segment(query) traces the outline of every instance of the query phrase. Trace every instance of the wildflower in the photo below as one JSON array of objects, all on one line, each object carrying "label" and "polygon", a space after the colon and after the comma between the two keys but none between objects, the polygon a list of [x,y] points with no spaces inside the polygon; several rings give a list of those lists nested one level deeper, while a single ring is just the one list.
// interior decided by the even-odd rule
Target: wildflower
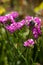
[{"label": "wildflower", "polygon": [[11,15],[13,18],[17,18],[19,15],[19,13],[18,12],[13,12],[9,14],[4,15],[7,16],[9,19]]},{"label": "wildflower", "polygon": [[4,16],[0,16],[0,23],[5,23],[9,20],[12,22],[10,23],[14,23],[16,21],[13,19],[19,16],[18,12],[12,12],[11,14],[7,14]]},{"label": "wildflower", "polygon": [[17,27],[18,29],[22,28],[25,24],[25,20],[23,19],[22,21],[18,22],[17,23]]},{"label": "wildflower", "polygon": [[37,28],[33,27],[32,31],[34,38],[38,38],[38,33]]},{"label": "wildflower", "polygon": [[34,18],[30,16],[26,16],[26,19],[25,19],[27,23],[27,24],[32,31],[34,38],[38,38],[39,35],[41,35],[41,28],[40,30],[41,24],[41,19],[38,17],[34,17]]},{"label": "wildflower", "polygon": [[33,27],[32,30],[32,31],[34,38],[38,38],[39,35],[41,35],[41,31],[40,28]]},{"label": "wildflower", "polygon": [[25,17],[26,25],[30,26],[28,25],[30,25],[30,21],[34,20],[33,19],[33,17],[31,16],[27,16]]},{"label": "wildflower", "polygon": [[34,21],[36,25],[40,27],[41,25],[41,19],[38,17],[34,17]]},{"label": "wildflower", "polygon": [[26,47],[30,47],[30,46],[34,45],[34,40],[32,39],[28,39],[28,40],[24,42],[24,46]]},{"label": "wildflower", "polygon": [[13,24],[8,25],[5,27],[7,31],[8,30],[11,34],[12,33],[17,30],[17,24],[15,23],[11,23]]},{"label": "wildflower", "polygon": [[[33,33],[34,36],[34,38],[38,38],[39,35],[41,35],[41,28],[40,30],[41,26],[41,19],[37,17],[34,17],[35,26],[33,28],[33,32],[35,31],[34,35]],[[35,29],[37,30],[34,30]]]},{"label": "wildflower", "polygon": [[[41,26],[41,19],[38,17],[34,17],[34,18],[31,16],[26,16],[25,20],[28,26],[29,25],[33,22],[34,23],[36,24],[34,25],[38,24],[36,25]],[[30,24],[30,22],[31,22],[31,23]]]},{"label": "wildflower", "polygon": [[10,19],[13,24],[15,21],[13,17],[11,16],[10,15]]},{"label": "wildflower", "polygon": [[19,15],[19,13],[17,12],[12,12],[11,15],[13,18],[17,18]]},{"label": "wildflower", "polygon": [[22,21],[18,22],[11,23],[11,24],[6,26],[6,28],[8,31],[12,33],[17,30],[21,28],[23,28],[21,27],[25,25],[25,20],[23,19]]},{"label": "wildflower", "polygon": [[7,17],[5,16],[0,16],[0,23],[6,23],[7,19]]}]

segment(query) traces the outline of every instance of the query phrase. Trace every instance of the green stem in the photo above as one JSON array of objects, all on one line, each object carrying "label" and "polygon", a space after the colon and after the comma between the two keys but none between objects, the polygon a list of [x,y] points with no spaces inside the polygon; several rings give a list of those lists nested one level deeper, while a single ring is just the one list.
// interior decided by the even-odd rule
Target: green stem
[{"label": "green stem", "polygon": [[5,56],[5,52],[4,51],[6,48],[6,44],[4,36],[2,35],[5,35],[1,33],[2,39],[2,43],[1,41],[2,45],[2,50],[1,57],[1,61],[4,62],[4,65],[8,65],[7,61],[7,57]]},{"label": "green stem", "polygon": [[27,59],[23,56],[21,52],[18,50],[19,55],[23,58],[26,63],[26,65],[28,65]]},{"label": "green stem", "polygon": [[28,60],[31,64],[32,61],[33,64],[32,53],[32,48],[30,46],[28,53],[28,57],[29,55]]},{"label": "green stem", "polygon": [[10,41],[9,36],[7,31],[5,30],[6,31],[6,35],[8,43],[10,43]]},{"label": "green stem", "polygon": [[35,56],[34,61],[35,63],[38,55],[38,50],[37,49]]},{"label": "green stem", "polygon": [[[27,51],[26,51],[26,58],[27,58],[29,64],[31,63],[31,64],[33,63],[33,59],[32,59],[32,48],[27,48]],[[31,62],[32,62],[32,63]]]},{"label": "green stem", "polygon": [[[16,49],[21,57],[23,58],[26,63],[26,65],[28,65],[27,59],[26,59],[18,49]],[[9,36],[7,32],[6,30],[6,32],[7,38],[9,42],[13,43],[10,39],[9,41],[9,37],[7,36]]]},{"label": "green stem", "polygon": [[40,47],[39,49],[39,44],[37,40],[37,50],[35,55],[34,62],[36,62],[38,55],[39,51]]}]

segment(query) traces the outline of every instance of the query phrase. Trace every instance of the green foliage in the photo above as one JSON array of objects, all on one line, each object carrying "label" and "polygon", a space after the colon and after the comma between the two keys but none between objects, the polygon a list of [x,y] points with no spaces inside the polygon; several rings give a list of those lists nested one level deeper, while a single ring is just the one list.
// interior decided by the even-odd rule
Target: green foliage
[{"label": "green foliage", "polygon": [[11,34],[7,31],[4,29],[2,25],[0,25],[0,65],[38,65],[35,63],[40,62],[38,63],[43,63],[43,29],[42,32],[42,36],[38,38],[38,39],[33,47],[24,47],[23,45],[24,41],[31,37],[30,33],[28,32],[30,32],[29,29],[28,30],[26,26],[25,26],[20,30],[18,30],[12,34]]},{"label": "green foliage", "polygon": [[[31,47],[25,47],[23,46],[24,41],[26,41],[27,39],[32,37],[33,38],[33,36],[31,35],[32,34],[32,32],[30,32],[30,30],[25,26],[20,30],[15,31],[13,34],[10,33],[4,29],[4,26],[2,24],[0,24],[0,65],[38,65],[38,63],[40,63],[43,64],[43,28],[42,28],[42,35],[37,40],[35,40],[35,45]],[[15,8],[14,10],[16,10],[19,11],[20,13],[22,12],[20,12],[20,8],[22,10],[22,7],[23,7],[23,12],[25,12],[26,13],[26,11],[29,12],[29,14],[32,14],[33,15],[33,13],[30,11],[31,9],[30,9],[31,8],[29,4],[29,9],[28,9],[28,6],[26,7],[26,9],[23,6],[20,7],[20,5],[18,4],[18,0],[15,0],[15,2],[14,3],[16,7]],[[3,8],[2,6],[0,6],[0,15],[1,15],[6,12],[6,9]],[[35,10],[34,11],[36,12],[39,11],[39,9],[43,9],[43,6],[42,6],[43,5],[43,2],[42,5],[40,5],[38,8],[35,8]],[[8,5],[9,3],[5,3],[6,1],[9,1],[9,0],[3,0],[3,1],[5,4],[4,5],[4,7],[10,10],[9,8],[7,8],[7,5],[9,7],[9,5]],[[22,0],[21,1],[22,1]],[[17,2],[16,2],[17,1]],[[12,6],[12,5],[11,5]],[[33,9],[33,8],[32,8]],[[24,15],[24,14],[23,14]],[[30,33],[31,33],[31,34]]]}]

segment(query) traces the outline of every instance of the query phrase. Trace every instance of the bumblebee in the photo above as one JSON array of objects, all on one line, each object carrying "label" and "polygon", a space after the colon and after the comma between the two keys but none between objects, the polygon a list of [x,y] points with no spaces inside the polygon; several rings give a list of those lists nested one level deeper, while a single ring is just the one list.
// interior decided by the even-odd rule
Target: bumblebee
[{"label": "bumblebee", "polygon": [[30,21],[30,26],[35,26],[35,22],[34,21]]}]

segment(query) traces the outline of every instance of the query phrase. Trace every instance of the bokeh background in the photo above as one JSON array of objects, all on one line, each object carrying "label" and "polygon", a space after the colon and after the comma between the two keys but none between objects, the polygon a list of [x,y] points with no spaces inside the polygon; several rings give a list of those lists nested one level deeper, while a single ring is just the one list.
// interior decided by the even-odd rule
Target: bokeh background
[{"label": "bokeh background", "polygon": [[38,16],[42,18],[42,22],[43,20],[43,0],[0,0],[0,15],[3,15],[10,12],[14,11],[18,11],[21,15],[25,16],[26,15],[34,16]]},{"label": "bokeh background", "polygon": [[0,15],[4,14],[2,13],[7,13],[13,11],[17,11],[21,14],[26,15],[33,15],[31,16],[35,15],[33,16],[37,15],[35,14],[43,16],[43,0],[0,0]]},{"label": "bokeh background", "polygon": [[[17,31],[14,34],[11,34],[9,33],[7,34],[7,32],[5,30],[2,25],[0,25],[0,65],[26,65],[24,61],[24,58],[23,55],[25,56],[25,53],[27,53],[28,56],[28,52],[26,51],[26,48],[24,49],[23,45],[22,44],[28,38],[28,33],[29,33],[28,29],[24,26],[24,28],[22,28],[22,30],[19,31]],[[43,28],[43,0],[0,0],[0,16],[16,11],[19,12],[20,15],[21,15],[21,17],[25,17],[26,15],[29,15],[29,16],[37,16],[41,18],[41,24]],[[42,50],[39,53],[37,60],[36,60],[37,64],[34,63],[33,65],[43,65],[43,33],[40,42],[41,45],[40,45],[40,49],[39,50]],[[19,49],[20,51],[17,50]],[[30,65],[31,65],[31,62]],[[6,36],[6,35],[8,35]],[[17,47],[19,47],[17,48]],[[22,54],[24,54],[22,55]],[[11,40],[11,41],[10,40]],[[34,51],[35,51],[35,50]],[[34,56],[34,55],[33,55]]]}]

